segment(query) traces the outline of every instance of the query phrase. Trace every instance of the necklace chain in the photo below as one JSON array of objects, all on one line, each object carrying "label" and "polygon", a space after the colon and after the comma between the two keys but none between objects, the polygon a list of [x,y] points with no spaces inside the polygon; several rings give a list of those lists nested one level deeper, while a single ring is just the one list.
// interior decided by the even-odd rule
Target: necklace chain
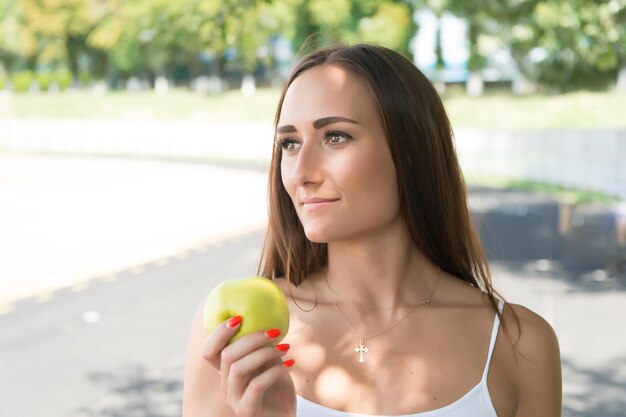
[{"label": "necklace chain", "polygon": [[362,307],[382,309],[397,309],[411,307],[418,307],[422,305],[430,303],[431,300],[436,290],[440,274],[441,276],[441,270],[439,267],[437,277],[435,284],[435,287],[429,299],[421,301],[417,304],[404,305],[388,307],[389,306],[380,306],[364,304],[346,298],[341,296],[337,293],[332,288],[327,280],[326,272],[325,270],[323,276],[326,284],[330,291],[335,295],[340,298],[344,300],[348,300],[349,303],[361,306]]},{"label": "necklace chain", "polygon": [[421,305],[427,305],[431,300],[427,300],[422,302],[423,304],[418,305],[414,307],[393,325],[389,328],[377,334],[371,336],[365,337],[361,336],[353,327],[339,308],[337,303],[334,303],[335,307],[340,314],[343,319],[357,337],[363,341],[379,336],[393,329],[403,320],[414,311]]},{"label": "necklace chain", "polygon": [[[364,364],[365,360],[364,354],[368,352],[368,348],[364,345],[364,341],[370,339],[374,338],[388,332],[394,328],[420,306],[422,305],[427,306],[429,305],[436,291],[441,273],[441,269],[439,268],[433,291],[429,299],[422,301],[417,305],[403,306],[406,307],[414,307],[403,316],[393,325],[380,333],[366,337],[361,336],[353,327],[339,308],[337,302],[334,303],[335,307],[345,322],[356,336],[359,337],[360,343],[354,350],[355,352],[359,353],[359,362]],[[391,308],[402,308],[400,307],[386,307],[370,306],[357,303],[350,301],[354,304],[358,304],[362,306],[384,308],[388,309]],[[330,286],[326,278],[326,274],[324,274],[324,278],[329,289],[336,295],[340,297]]]}]

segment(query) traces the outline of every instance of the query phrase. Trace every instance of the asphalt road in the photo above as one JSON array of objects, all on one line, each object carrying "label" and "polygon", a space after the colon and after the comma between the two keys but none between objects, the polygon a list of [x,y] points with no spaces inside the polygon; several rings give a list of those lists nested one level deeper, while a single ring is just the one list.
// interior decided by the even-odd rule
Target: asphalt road
[{"label": "asphalt road", "polygon": [[79,293],[69,289],[59,290],[47,301],[33,299],[16,303],[14,312],[0,317],[0,416],[27,417],[134,416],[179,416],[180,412],[182,370],[189,326],[196,308],[206,294],[219,280],[256,274],[261,235],[256,234],[191,251],[184,259],[174,258],[160,265],[150,264],[121,273],[113,281],[93,280]]},{"label": "asphalt road", "polygon": [[[185,255],[136,268],[105,279],[95,279],[80,291],[68,289],[58,290],[49,300],[33,299],[19,302],[12,313],[0,317],[0,416],[25,417],[171,417],[180,416],[183,366],[188,331],[193,312],[210,288],[222,279],[255,275],[262,242],[262,231],[210,246],[200,247]],[[499,261],[493,264],[494,284],[510,301],[526,305],[550,321],[559,336],[563,361],[565,417],[614,417],[626,415],[626,335],[621,319],[626,316],[626,290],[618,281],[596,280],[589,276],[569,277],[544,261]]]}]

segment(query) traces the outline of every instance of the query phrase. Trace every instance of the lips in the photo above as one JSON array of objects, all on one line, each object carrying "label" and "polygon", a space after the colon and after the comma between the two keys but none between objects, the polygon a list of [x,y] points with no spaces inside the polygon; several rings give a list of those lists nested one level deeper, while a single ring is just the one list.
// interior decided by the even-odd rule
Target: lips
[{"label": "lips", "polygon": [[309,204],[320,203],[336,201],[339,199],[316,198],[305,198],[301,200],[302,205],[303,204]]}]

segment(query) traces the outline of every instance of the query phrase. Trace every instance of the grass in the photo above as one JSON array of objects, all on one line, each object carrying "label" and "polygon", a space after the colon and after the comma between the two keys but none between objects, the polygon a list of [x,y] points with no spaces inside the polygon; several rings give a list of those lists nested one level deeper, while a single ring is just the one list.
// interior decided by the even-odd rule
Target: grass
[{"label": "grass", "polygon": [[615,129],[626,128],[626,94],[615,91],[607,92],[593,92],[583,91],[559,95],[532,95],[521,97],[513,97],[508,92],[489,92],[480,98],[473,98],[463,94],[452,94],[444,98],[445,105],[454,128],[468,128],[502,130],[540,130],[563,129]]},{"label": "grass", "polygon": [[529,180],[509,178],[496,176],[477,175],[470,173],[464,173],[465,178],[468,185],[475,185],[503,189],[508,189],[525,191],[537,193],[549,196],[556,199],[565,204],[572,204],[595,203],[610,204],[619,203],[623,201],[620,197],[591,190],[588,190]]},{"label": "grass", "polygon": [[69,118],[140,119],[169,120],[192,119],[219,122],[246,123],[271,122],[274,116],[274,110],[278,101],[278,90],[259,89],[253,96],[246,97],[237,91],[231,91],[218,96],[204,96],[181,89],[175,89],[165,96],[158,96],[152,92],[131,93],[114,91],[99,97],[84,91],[70,91],[54,95],[46,94],[35,95],[21,94],[0,98],[0,118],[10,116],[23,118],[36,117]]},{"label": "grass", "polygon": [[[73,91],[52,95],[47,94],[33,95],[23,94],[0,97],[0,117],[27,117],[156,119],[160,120],[191,119],[219,122],[242,123],[272,123],[280,91],[269,89],[258,89],[255,95],[248,97],[244,96],[238,91],[231,91],[218,96],[204,96],[181,89],[174,89],[166,97],[160,97],[151,92],[134,93],[114,91],[99,98],[85,91]],[[505,91],[491,91],[480,97],[472,98],[459,91],[450,91],[443,99],[454,129],[511,130],[590,129],[626,129],[626,94],[617,92],[579,92],[554,96],[534,95],[515,97]]]}]

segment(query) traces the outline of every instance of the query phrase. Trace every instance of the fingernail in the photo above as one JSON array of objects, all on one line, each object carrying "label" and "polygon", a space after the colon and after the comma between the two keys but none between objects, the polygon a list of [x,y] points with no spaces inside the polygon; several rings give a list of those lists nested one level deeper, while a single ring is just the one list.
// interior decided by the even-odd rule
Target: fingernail
[{"label": "fingernail", "polygon": [[285,352],[290,349],[290,345],[288,344],[279,344],[274,347],[279,351],[284,352]]},{"label": "fingernail", "polygon": [[295,360],[294,359],[290,359],[290,360],[285,361],[282,363],[284,367],[290,368],[291,367],[295,364]]},{"label": "fingernail", "polygon": [[226,326],[229,328],[233,328],[237,326],[241,323],[242,319],[243,318],[239,315],[238,315],[231,318],[227,321]]},{"label": "fingernail", "polygon": [[272,329],[265,331],[266,338],[272,339],[276,338],[281,335],[281,333],[280,329]]}]

